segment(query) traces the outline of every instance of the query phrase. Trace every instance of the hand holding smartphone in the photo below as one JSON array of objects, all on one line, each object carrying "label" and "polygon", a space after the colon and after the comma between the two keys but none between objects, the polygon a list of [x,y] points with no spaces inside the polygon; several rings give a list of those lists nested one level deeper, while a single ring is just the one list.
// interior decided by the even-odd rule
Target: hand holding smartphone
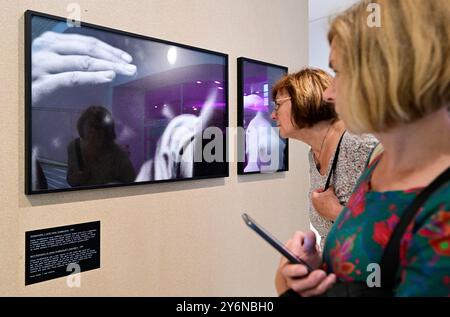
[{"label": "hand holding smartphone", "polygon": [[298,257],[289,250],[278,240],[267,231],[255,222],[250,216],[243,212],[242,217],[245,223],[267,242],[271,245],[292,263],[295,264],[301,264],[306,266],[308,270],[308,273],[312,272],[313,270],[306,262]]}]

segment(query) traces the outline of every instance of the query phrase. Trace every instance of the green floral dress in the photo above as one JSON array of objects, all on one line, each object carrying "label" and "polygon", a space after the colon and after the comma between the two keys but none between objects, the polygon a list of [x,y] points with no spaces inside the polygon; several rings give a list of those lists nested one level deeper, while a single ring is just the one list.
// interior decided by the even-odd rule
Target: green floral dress
[{"label": "green floral dress", "polygon": [[[370,190],[370,180],[374,169],[380,158],[381,154],[365,171],[361,176],[347,205],[337,219],[328,236],[324,251],[324,268],[330,273],[335,273],[340,281],[366,282],[373,270],[369,264],[374,263],[380,263],[384,251],[393,230],[407,207],[423,188],[415,188],[404,191],[375,192]],[[395,296],[450,296],[450,182],[447,182],[430,197],[416,216],[403,237],[400,250],[400,265],[398,274],[400,281],[395,290]]]}]

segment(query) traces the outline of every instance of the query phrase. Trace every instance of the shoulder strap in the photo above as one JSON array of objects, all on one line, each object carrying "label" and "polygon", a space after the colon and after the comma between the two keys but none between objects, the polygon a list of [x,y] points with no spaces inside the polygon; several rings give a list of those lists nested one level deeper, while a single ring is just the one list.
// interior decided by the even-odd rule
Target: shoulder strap
[{"label": "shoulder strap", "polygon": [[347,131],[344,131],[340,138],[340,139],[337,146],[333,160],[332,166],[329,172],[326,183],[324,188],[324,192],[325,191],[329,188],[331,180],[332,175],[334,172],[336,168],[339,154],[340,150],[340,146],[344,135],[346,132]]},{"label": "shoulder strap", "polygon": [[78,166],[78,167],[81,172],[84,168],[84,164],[81,152],[80,138],[77,138],[75,141],[75,149]]},{"label": "shoulder strap", "polygon": [[450,180],[450,167],[442,173],[430,184],[424,189],[417,196],[406,209],[398,224],[395,228],[385,249],[380,263],[381,275],[381,283],[382,287],[386,287],[391,289],[395,288],[397,271],[399,266],[399,253],[401,240],[408,226],[420,209],[420,208],[431,195],[439,188]]}]

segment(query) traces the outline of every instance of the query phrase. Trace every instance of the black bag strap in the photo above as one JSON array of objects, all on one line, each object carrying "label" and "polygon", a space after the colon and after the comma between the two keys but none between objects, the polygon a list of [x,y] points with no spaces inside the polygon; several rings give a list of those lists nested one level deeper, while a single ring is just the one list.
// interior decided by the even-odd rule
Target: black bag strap
[{"label": "black bag strap", "polygon": [[381,287],[386,288],[393,289],[397,282],[396,277],[399,264],[399,251],[402,238],[407,228],[421,207],[430,196],[439,188],[450,180],[450,167],[449,167],[424,189],[417,196],[408,206],[396,227],[395,228],[385,249],[380,263],[381,277]]},{"label": "black bag strap", "polygon": [[340,150],[340,146],[344,135],[346,132],[347,131],[344,131],[340,138],[340,139],[337,146],[333,160],[332,166],[329,172],[326,183],[324,189],[325,192],[329,187],[331,182],[332,173],[333,174],[336,168],[339,154]]}]

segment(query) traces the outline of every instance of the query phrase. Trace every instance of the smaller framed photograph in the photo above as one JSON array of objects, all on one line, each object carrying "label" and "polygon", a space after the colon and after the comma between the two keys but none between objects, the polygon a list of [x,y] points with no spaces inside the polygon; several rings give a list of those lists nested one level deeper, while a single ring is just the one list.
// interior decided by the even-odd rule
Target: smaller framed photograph
[{"label": "smaller framed photograph", "polygon": [[274,104],[272,100],[272,88],[277,81],[289,72],[287,67],[242,57],[238,59],[238,127],[240,130],[238,134],[238,175],[246,174],[269,173],[288,171],[288,140],[281,137],[276,123],[271,117],[274,110]]}]

